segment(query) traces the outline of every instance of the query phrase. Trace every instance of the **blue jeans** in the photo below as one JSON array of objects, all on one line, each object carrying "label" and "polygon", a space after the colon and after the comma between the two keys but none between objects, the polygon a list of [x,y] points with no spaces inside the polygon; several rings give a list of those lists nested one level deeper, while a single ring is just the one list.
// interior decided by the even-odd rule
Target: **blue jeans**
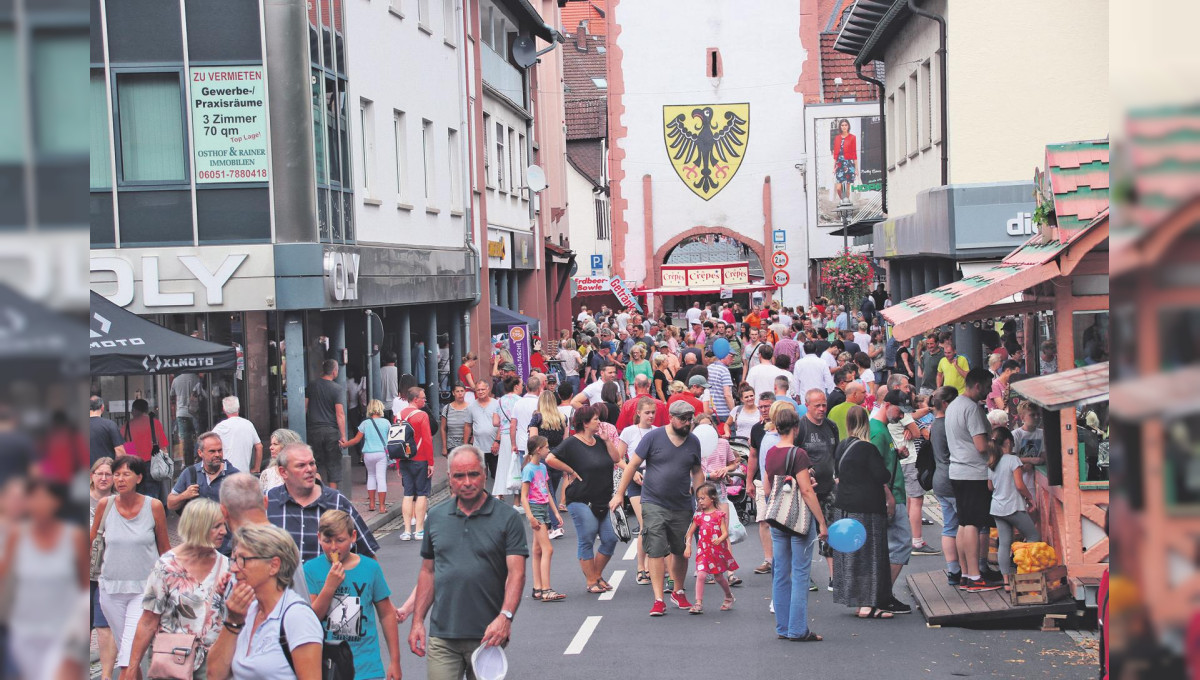
[{"label": "blue jeans", "polygon": [[814,546],[817,533],[811,530],[808,535],[796,535],[771,527],[773,561],[772,565],[773,581],[772,595],[775,613],[777,635],[794,638],[803,637],[809,633],[807,612],[810,572]]},{"label": "blue jeans", "polygon": [[565,376],[564,380],[567,384],[571,385],[572,389],[572,394],[578,394],[580,386],[580,378],[578,374],[573,376]]},{"label": "blue jeans", "polygon": [[593,544],[598,536],[600,540],[599,553],[610,558],[614,554],[618,539],[608,518],[608,511],[598,519],[587,504],[578,502],[573,502],[568,505],[568,510],[573,520],[577,535],[578,546],[577,553],[577,560],[590,560],[594,558]]},{"label": "blue jeans", "polygon": [[[551,499],[550,503],[557,508],[558,502],[557,497],[558,488],[563,476],[562,472],[552,468],[548,469],[548,488]],[[557,518],[558,514],[551,510],[549,516],[549,526],[550,530],[561,528],[562,524]]]}]

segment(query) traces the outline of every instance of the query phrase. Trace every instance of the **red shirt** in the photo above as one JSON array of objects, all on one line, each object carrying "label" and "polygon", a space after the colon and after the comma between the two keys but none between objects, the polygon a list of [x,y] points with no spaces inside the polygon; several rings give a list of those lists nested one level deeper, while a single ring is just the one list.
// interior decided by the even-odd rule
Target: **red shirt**
[{"label": "red shirt", "polygon": [[856,138],[852,133],[843,138],[842,136],[835,137],[833,144],[832,153],[835,160],[839,154],[839,145],[846,160],[857,160],[857,147]]},{"label": "red shirt", "polygon": [[635,423],[637,405],[643,397],[652,399],[656,405],[656,411],[653,423],[653,426],[657,427],[666,425],[669,421],[669,412],[666,404],[648,395],[638,395],[637,397],[626,400],[622,406],[615,426],[618,432],[622,432],[625,428]]},{"label": "red shirt", "polygon": [[433,463],[433,440],[428,415],[425,411],[411,407],[402,411],[398,419],[406,420],[413,428],[417,444],[417,455],[411,460],[419,462]]},{"label": "red shirt", "polygon": [[704,413],[704,407],[703,403],[688,391],[684,391],[670,397],[667,402],[668,406],[676,401],[683,400],[692,405],[697,414]]},{"label": "red shirt", "polygon": [[462,364],[458,370],[459,383],[465,386],[469,390],[473,389],[473,385],[471,383],[471,379],[475,377],[471,373],[470,367],[466,364]]},{"label": "red shirt", "polygon": [[531,354],[530,360],[531,368],[544,373],[547,371],[547,366],[544,358],[540,352],[535,352]]},{"label": "red shirt", "polygon": [[[127,442],[132,441],[133,447],[125,444],[126,454],[135,455],[144,461],[150,461],[153,443],[150,430],[150,416],[140,416],[132,419],[121,430]],[[154,418],[155,433],[159,447],[164,449],[169,447],[170,444],[160,419]]]}]

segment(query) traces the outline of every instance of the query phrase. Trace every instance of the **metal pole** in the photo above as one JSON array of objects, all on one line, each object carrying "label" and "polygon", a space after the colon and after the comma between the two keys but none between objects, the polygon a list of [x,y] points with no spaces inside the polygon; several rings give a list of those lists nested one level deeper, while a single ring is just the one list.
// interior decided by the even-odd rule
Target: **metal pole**
[{"label": "metal pole", "polygon": [[372,318],[373,312],[369,309],[365,310],[366,322],[366,342],[368,355],[367,368],[367,379],[366,381],[367,399],[368,404],[374,397],[374,377],[376,374],[374,363],[376,354],[374,351],[372,333]]}]

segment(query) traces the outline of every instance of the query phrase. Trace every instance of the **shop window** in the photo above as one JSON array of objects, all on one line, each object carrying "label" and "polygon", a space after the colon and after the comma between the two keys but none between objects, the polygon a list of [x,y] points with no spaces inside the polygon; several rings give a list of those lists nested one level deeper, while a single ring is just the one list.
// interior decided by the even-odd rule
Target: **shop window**
[{"label": "shop window", "polygon": [[107,189],[112,187],[111,158],[111,133],[107,95],[107,84],[103,71],[96,69],[91,72],[89,87],[89,110],[90,122],[89,126],[90,160],[90,187],[94,189]]},{"label": "shop window", "polygon": [[[1073,315],[1074,367],[1091,365],[1109,360],[1109,312],[1077,312]],[[1059,358],[1059,370],[1064,371],[1073,367],[1063,365],[1061,356]]]},{"label": "shop window", "polygon": [[118,175],[123,183],[186,183],[188,178],[184,139],[185,135],[182,107],[180,71],[156,73],[120,73],[116,75],[118,125],[120,133],[120,150]]}]

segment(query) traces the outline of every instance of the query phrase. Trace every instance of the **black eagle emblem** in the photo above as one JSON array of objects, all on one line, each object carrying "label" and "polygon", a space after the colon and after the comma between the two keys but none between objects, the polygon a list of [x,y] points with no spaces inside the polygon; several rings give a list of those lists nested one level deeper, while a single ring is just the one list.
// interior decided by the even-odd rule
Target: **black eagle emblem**
[{"label": "black eagle emblem", "polygon": [[725,125],[718,131],[713,121],[713,109],[709,107],[692,109],[691,117],[701,119],[700,129],[694,133],[686,124],[687,117],[681,113],[667,124],[668,151],[675,160],[681,160],[689,177],[698,177],[692,186],[706,194],[721,185],[719,181],[727,174],[730,157],[740,158],[737,147],[743,146],[746,133],[745,125],[747,121],[731,111],[724,113]]}]

